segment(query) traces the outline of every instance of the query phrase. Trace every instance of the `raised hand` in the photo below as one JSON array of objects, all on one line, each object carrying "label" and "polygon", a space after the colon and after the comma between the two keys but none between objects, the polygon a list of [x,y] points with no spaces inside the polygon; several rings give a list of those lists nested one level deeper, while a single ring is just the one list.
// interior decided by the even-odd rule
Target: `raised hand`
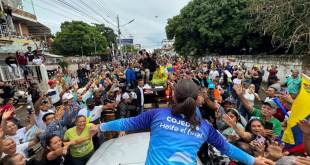
[{"label": "raised hand", "polygon": [[1,127],[0,129],[0,139],[4,139],[5,135]]},{"label": "raised hand", "polygon": [[296,165],[310,165],[310,157],[306,156],[308,157],[298,157],[294,160],[293,160]]},{"label": "raised hand", "polygon": [[231,127],[235,126],[236,124],[237,123],[233,121],[227,114],[223,114],[222,118],[224,122],[227,122],[225,123]]},{"label": "raised hand", "polygon": [[227,141],[229,142],[236,141],[238,137],[236,134],[231,134],[230,136],[229,134]]},{"label": "raised hand", "polygon": [[278,142],[272,141],[271,140],[271,145],[269,141],[267,141],[267,147],[268,145],[267,151],[265,157],[266,158],[271,160],[276,161],[283,157],[283,156],[287,156],[289,153],[290,152],[286,152],[282,153],[283,147],[284,149],[285,144],[283,142],[279,147]]},{"label": "raised hand", "polygon": [[14,111],[14,110],[15,109],[11,108],[7,110],[3,113],[2,118],[2,120],[7,120],[11,115]]},{"label": "raised hand", "polygon": [[234,85],[233,87],[236,92],[237,95],[243,95],[243,89],[241,85]]},{"label": "raised hand", "polygon": [[79,106],[77,103],[73,108],[73,111],[76,112],[78,110]]},{"label": "raised hand", "polygon": [[310,126],[310,122],[309,124],[310,120],[308,122],[305,118],[304,120],[301,120],[298,122],[297,123],[303,133],[307,135],[310,135],[310,128],[309,130]]}]

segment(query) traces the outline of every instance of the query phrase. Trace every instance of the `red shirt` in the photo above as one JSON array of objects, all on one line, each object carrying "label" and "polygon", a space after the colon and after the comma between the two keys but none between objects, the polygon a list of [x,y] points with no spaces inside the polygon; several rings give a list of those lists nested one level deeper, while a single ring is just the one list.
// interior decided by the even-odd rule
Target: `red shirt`
[{"label": "red shirt", "polygon": [[275,71],[271,69],[270,71],[269,69],[269,74],[270,72],[269,77],[274,76],[276,75],[278,71],[277,70]]},{"label": "red shirt", "polygon": [[[2,114],[7,110],[11,108],[13,108],[13,106],[9,104],[8,104],[4,106],[1,111]],[[9,118],[6,120],[10,120],[13,119],[14,115],[14,111]]]},{"label": "red shirt", "polygon": [[[273,118],[274,117],[280,121],[281,122],[283,122],[285,117],[285,113],[281,110],[282,109],[278,107],[276,110],[276,112],[277,113],[273,114]],[[282,106],[285,110],[287,106],[286,104],[282,104]],[[291,109],[287,110],[290,111],[290,110]]]}]

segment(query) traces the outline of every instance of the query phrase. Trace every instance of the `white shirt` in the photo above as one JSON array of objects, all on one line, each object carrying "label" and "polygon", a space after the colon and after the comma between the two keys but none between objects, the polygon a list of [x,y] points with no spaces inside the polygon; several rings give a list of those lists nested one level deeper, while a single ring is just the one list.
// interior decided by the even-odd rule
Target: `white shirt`
[{"label": "white shirt", "polygon": [[255,96],[253,93],[251,93],[249,89],[247,89],[244,94],[243,94],[245,98],[249,103],[251,106],[254,106]]},{"label": "white shirt", "polygon": [[34,115],[34,117],[37,127],[41,130],[45,130],[46,126],[43,122],[42,117],[43,119],[44,114],[49,113],[54,113],[54,111],[53,110],[43,111],[40,110],[40,112],[38,116]]},{"label": "white shirt", "polygon": [[32,101],[32,95],[30,93],[29,95],[27,91],[25,94],[27,97],[27,101],[30,100],[28,101]]},{"label": "white shirt", "polygon": [[233,81],[234,84],[237,85],[241,85],[242,81],[242,79],[235,78]]},{"label": "white shirt", "polygon": [[209,78],[212,80],[216,78],[216,76],[219,76],[219,72],[217,70],[213,71],[211,70],[209,74]]},{"label": "white shirt", "polygon": [[41,65],[42,64],[42,60],[40,59],[33,59],[33,63],[38,64],[36,65]]},{"label": "white shirt", "polygon": [[[102,104],[101,106],[95,106],[93,110],[91,112],[90,110],[90,115],[91,119],[90,117],[90,122],[92,122],[101,117],[102,108]],[[86,117],[87,117],[87,108],[84,108],[80,110],[78,114],[78,115],[82,115]]]},{"label": "white shirt", "polygon": [[[16,143],[16,154],[22,154],[27,160],[28,156],[28,155],[26,151],[28,148],[29,142],[21,144],[17,145]],[[7,155],[7,153],[6,155],[3,151],[2,156],[2,158]]]},{"label": "white shirt", "polygon": [[51,96],[49,96],[49,99],[50,97],[53,104],[58,102],[60,99],[59,94],[56,86],[54,89],[49,89],[48,92],[53,92],[54,91],[57,93],[55,95]]},{"label": "white shirt", "polygon": [[144,104],[144,97],[143,88],[141,88],[138,86],[139,89],[141,94],[141,106],[145,105]]},{"label": "white shirt", "polygon": [[73,85],[77,83],[77,79],[75,78],[71,78],[71,84]]},{"label": "white shirt", "polygon": [[13,139],[16,143],[16,145],[19,145],[20,144],[20,140],[23,139],[24,135],[25,137],[26,131],[26,127],[24,127],[22,128],[17,130],[16,135],[11,136],[7,135],[6,134],[6,138],[10,138]]}]

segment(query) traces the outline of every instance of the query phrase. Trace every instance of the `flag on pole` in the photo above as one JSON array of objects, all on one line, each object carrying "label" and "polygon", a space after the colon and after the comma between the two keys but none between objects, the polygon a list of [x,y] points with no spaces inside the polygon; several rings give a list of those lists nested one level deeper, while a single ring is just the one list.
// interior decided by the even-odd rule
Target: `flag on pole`
[{"label": "flag on pole", "polygon": [[48,38],[47,41],[51,43],[51,42],[55,41],[51,38]]},{"label": "flag on pole", "polygon": [[231,62],[236,62],[236,58],[230,57],[227,59]]},{"label": "flag on pole", "polygon": [[297,124],[298,121],[304,119],[309,120],[310,116],[310,104],[304,104],[310,100],[310,78],[302,73],[302,80],[300,90],[298,95],[294,101],[291,109],[291,113],[287,123],[287,128],[283,135],[282,140],[282,141],[286,143],[285,147],[282,149],[290,152],[297,151],[304,152],[303,139],[303,133]]},{"label": "flag on pole", "polygon": [[25,46],[29,45],[29,43],[25,43],[21,46]]}]

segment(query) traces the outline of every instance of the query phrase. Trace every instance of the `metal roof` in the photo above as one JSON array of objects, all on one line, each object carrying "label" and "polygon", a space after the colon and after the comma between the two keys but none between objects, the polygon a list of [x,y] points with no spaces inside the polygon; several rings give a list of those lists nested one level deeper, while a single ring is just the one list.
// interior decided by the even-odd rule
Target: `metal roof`
[{"label": "metal roof", "polygon": [[13,20],[16,21],[23,23],[26,23],[27,25],[28,30],[29,34],[36,36],[44,36],[44,33],[47,34],[51,33],[51,29],[46,26],[42,24],[36,20],[26,17],[13,13]]}]

